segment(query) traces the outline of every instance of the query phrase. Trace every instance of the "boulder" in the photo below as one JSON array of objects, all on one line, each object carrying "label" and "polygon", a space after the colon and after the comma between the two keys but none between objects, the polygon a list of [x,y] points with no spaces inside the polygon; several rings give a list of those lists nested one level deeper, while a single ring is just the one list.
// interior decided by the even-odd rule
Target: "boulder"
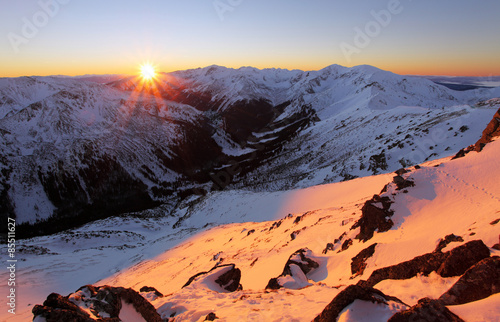
[{"label": "boulder", "polygon": [[219,319],[216,315],[216,314],[212,312],[213,313],[210,313],[206,316],[204,321],[215,321],[213,320]]},{"label": "boulder", "polygon": [[442,265],[438,268],[437,272],[440,276],[445,277],[459,276],[464,274],[466,270],[481,260],[490,256],[489,248],[480,240],[474,240],[453,249],[447,253],[448,255]]},{"label": "boulder", "polygon": [[284,286],[280,282],[280,277],[289,276],[294,277],[293,270],[298,268],[301,276],[295,276],[301,279],[307,278],[307,274],[318,268],[319,264],[313,259],[314,256],[310,250],[306,248],[302,248],[293,253],[289,258],[286,263],[281,275],[275,278],[270,279],[265,289],[278,289]]},{"label": "boulder", "polygon": [[390,279],[408,279],[420,274],[427,275],[434,271],[444,277],[459,276],[465,273],[466,270],[483,259],[490,256],[489,248],[480,240],[475,240],[459,246],[448,252],[443,253],[439,251],[418,256],[410,260],[391,266],[375,270],[370,276],[367,281],[367,285],[373,286],[383,280]]},{"label": "boulder", "polygon": [[377,243],[374,244],[364,249],[354,257],[352,258],[351,267],[351,271],[353,275],[359,275],[363,274],[364,270],[366,267],[366,260],[372,256],[374,254]]},{"label": "boulder", "polygon": [[242,285],[240,284],[241,276],[241,270],[235,267],[235,264],[226,264],[213,267],[212,269],[207,272],[202,272],[198,273],[193,276],[186,282],[182,288],[187,287],[200,278],[208,277],[213,274],[218,274],[218,270],[225,268],[229,268],[227,271],[220,275],[215,279],[215,283],[219,285],[221,289],[230,292],[234,292],[242,289]]},{"label": "boulder", "polygon": [[392,219],[387,219],[395,213],[390,208],[393,202],[387,197],[380,197],[379,195],[375,195],[372,199],[366,201],[362,208],[362,216],[351,228],[351,230],[360,227],[360,233],[355,238],[359,240],[366,241],[372,238],[375,231],[382,232],[388,231],[393,225]]},{"label": "boulder", "polygon": [[408,179],[404,179],[401,175],[396,175],[398,176],[393,177],[393,181],[396,185],[397,186],[396,190],[401,190],[406,188],[415,186],[414,182],[412,180]]},{"label": "boulder", "polygon": [[143,286],[142,288],[141,286],[140,292],[142,292],[147,293],[152,292],[154,293],[156,297],[163,297],[164,295],[156,289],[157,288],[147,286]]},{"label": "boulder", "polygon": [[437,322],[463,322],[463,320],[453,313],[440,302],[441,301],[424,298],[420,299],[416,305],[407,310],[399,312],[393,315],[387,322],[403,322],[414,321]]},{"label": "boulder", "polygon": [[500,292],[500,257],[494,256],[482,260],[467,270],[463,276],[446,292],[438,299],[446,305],[456,305],[463,304],[483,299],[492,295]]},{"label": "boulder", "polygon": [[454,235],[455,234],[450,234],[446,236],[445,237],[445,238],[440,240],[434,252],[442,252],[440,251],[446,247],[446,246],[452,242],[462,242],[464,241],[462,237]]},{"label": "boulder", "polygon": [[[153,305],[131,288],[115,287],[107,286],[95,287],[91,285],[87,285],[82,287],[76,292],[64,297],[58,294],[53,293],[49,295],[43,305],[36,305],[32,311],[35,317],[40,317],[45,318],[47,322],[58,321],[94,321],[97,319],[104,322],[116,322],[120,321],[119,316],[123,302],[132,305],[135,309],[146,321],[161,322],[162,320]],[[81,307],[89,308],[93,316],[83,310]]]},{"label": "boulder", "polygon": [[340,313],[348,306],[356,300],[370,301],[370,302],[387,304],[387,300],[395,301],[407,306],[405,303],[394,297],[388,296],[376,289],[360,285],[350,285],[338,294],[313,321],[316,322],[325,322],[336,321]]}]

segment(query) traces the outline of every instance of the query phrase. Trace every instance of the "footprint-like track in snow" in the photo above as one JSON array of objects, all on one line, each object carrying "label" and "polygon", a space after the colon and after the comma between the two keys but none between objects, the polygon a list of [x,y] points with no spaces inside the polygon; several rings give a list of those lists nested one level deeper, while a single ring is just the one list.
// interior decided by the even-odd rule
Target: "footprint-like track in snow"
[{"label": "footprint-like track in snow", "polygon": [[[442,174],[466,186],[471,187],[476,190],[485,194],[491,198],[492,199],[500,203],[500,198],[490,192],[484,188],[478,186],[474,184],[468,182],[449,173],[439,169],[438,168],[437,172]],[[474,203],[478,203],[475,201],[468,196],[467,196],[459,191],[452,185],[447,184],[446,182],[442,181],[443,185],[449,188],[453,191],[462,194],[465,198],[470,200]]]}]

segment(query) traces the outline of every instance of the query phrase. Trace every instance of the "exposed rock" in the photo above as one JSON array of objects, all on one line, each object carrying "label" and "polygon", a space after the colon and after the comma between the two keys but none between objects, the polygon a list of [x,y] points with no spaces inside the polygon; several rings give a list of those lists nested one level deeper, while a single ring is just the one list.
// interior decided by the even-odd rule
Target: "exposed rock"
[{"label": "exposed rock", "polygon": [[236,268],[234,264],[224,264],[226,265],[221,265],[213,267],[210,271],[206,272],[202,272],[198,273],[191,277],[182,288],[189,286],[192,283],[199,277],[204,275],[208,275],[221,268],[226,267],[231,267],[231,269],[218,277],[215,281],[220,287],[229,292],[234,292],[242,289],[242,285],[240,283],[241,277],[241,273],[240,269]]},{"label": "exposed rock", "polygon": [[440,240],[435,250],[435,252],[439,252],[452,242],[462,242],[464,241],[462,237],[454,235],[455,234],[451,234],[446,236],[445,237],[445,238]]},{"label": "exposed rock", "polygon": [[370,302],[386,304],[389,300],[398,302],[404,305],[407,305],[395,297],[388,296],[376,289],[359,285],[350,285],[336,296],[313,321],[316,322],[325,322],[336,321],[339,315],[345,308],[356,300],[370,301]]},{"label": "exposed rock", "polygon": [[366,202],[362,208],[362,216],[351,228],[351,230],[360,227],[360,233],[354,238],[364,241],[366,241],[373,237],[374,231],[383,232],[387,231],[395,224],[387,217],[390,217],[395,213],[390,209],[392,202],[388,197],[381,197],[378,195],[374,195],[374,197]]},{"label": "exposed rock", "polygon": [[[120,321],[119,316],[123,302],[133,305],[135,309],[146,321],[161,322],[162,320],[160,316],[152,305],[138,293],[132,289],[128,288],[106,286],[96,287],[88,285],[81,288],[76,292],[66,297],[53,293],[48,296],[43,306],[37,305],[32,310],[35,318],[37,316],[45,318],[47,322],[66,321],[94,321],[97,319],[108,322],[116,322]],[[84,306],[89,308],[93,315],[91,316],[79,307]]]},{"label": "exposed rock", "polygon": [[327,254],[328,251],[333,251],[334,249],[334,244],[332,243],[327,243],[326,247],[325,248],[322,252],[322,254]]},{"label": "exposed rock", "polygon": [[216,315],[216,314],[212,312],[213,313],[210,313],[206,316],[204,321],[214,321],[215,319],[219,319]]},{"label": "exposed rock", "polygon": [[374,244],[364,249],[354,257],[352,258],[351,267],[351,271],[353,275],[359,275],[363,274],[364,270],[366,267],[366,260],[372,256],[374,254],[377,243]]},{"label": "exposed rock", "polygon": [[32,311],[34,317],[41,317],[45,318],[47,322],[72,321],[79,322],[83,322],[94,321],[89,314],[73,303],[70,302],[67,298],[55,293],[51,293],[47,298],[42,305],[35,305]]},{"label": "exposed rock", "polygon": [[459,276],[463,274],[467,269],[483,259],[489,256],[489,250],[485,244],[480,240],[476,240],[457,247],[450,251],[445,253],[437,252],[429,253],[416,257],[411,260],[407,261],[391,266],[375,270],[370,276],[367,281],[367,285],[373,286],[383,280],[390,279],[408,279],[420,274],[427,275],[434,271],[444,277]]},{"label": "exposed rock", "polygon": [[368,171],[373,171],[371,172],[375,175],[379,173],[379,170],[387,170],[388,166],[385,153],[383,151],[379,154],[378,154],[370,156],[369,160],[369,164]]},{"label": "exposed rock", "polygon": [[157,288],[147,286],[143,286],[140,290],[140,292],[154,292],[154,294],[158,297],[163,297],[163,294],[156,289]]},{"label": "exposed rock", "polygon": [[396,190],[401,190],[406,188],[415,186],[414,182],[413,181],[408,179],[404,179],[402,176],[398,175],[398,176],[393,177],[393,181],[397,186]]},{"label": "exposed rock", "polygon": [[278,278],[271,278],[268,283],[265,289],[269,289],[276,290],[281,288],[282,287],[279,283]]},{"label": "exposed rock", "polygon": [[500,218],[499,218],[495,220],[491,222],[490,221],[490,225],[495,225],[499,223],[500,222]]},{"label": "exposed rock", "polygon": [[399,312],[393,315],[387,322],[403,322],[414,321],[437,322],[459,322],[463,320],[453,313],[447,308],[437,300],[433,300],[428,298],[420,299],[416,305],[407,310]]},{"label": "exposed rock", "polygon": [[446,292],[438,299],[446,305],[457,305],[479,300],[500,292],[500,257],[494,256],[484,259],[467,270],[463,276]]},{"label": "exposed rock", "polygon": [[448,255],[437,271],[438,274],[443,277],[459,276],[465,273],[466,270],[481,260],[490,256],[489,248],[480,240],[474,240],[453,249],[447,253]]},{"label": "exposed rock", "polygon": [[352,239],[348,239],[346,240],[342,243],[341,250],[339,252],[347,250],[353,243]]},{"label": "exposed rock", "polygon": [[396,170],[394,173],[398,175],[399,176],[400,176],[406,173],[410,172],[410,171],[404,168],[403,168]]},{"label": "exposed rock", "polygon": [[278,289],[283,286],[279,283],[279,277],[289,276],[293,276],[292,272],[291,265],[295,265],[299,267],[305,276],[306,275],[315,269],[319,267],[319,264],[311,258],[312,253],[308,248],[304,248],[298,250],[292,254],[289,258],[286,263],[283,271],[281,275],[276,278],[272,278],[268,283],[265,289]]},{"label": "exposed rock", "polygon": [[461,158],[468,154],[469,152],[474,151],[474,146],[472,145],[465,148],[463,148],[456,153],[455,156],[452,157],[451,160],[455,160],[456,159]]},{"label": "exposed rock", "polygon": [[482,134],[482,136],[475,144],[475,151],[480,152],[487,143],[491,142],[494,137],[500,136],[500,109],[497,110],[497,111],[490,122],[485,129]]},{"label": "exposed rock", "polygon": [[218,277],[215,282],[224,289],[230,292],[234,292],[242,289],[242,285],[240,283],[241,277],[241,273],[240,269],[236,268],[234,264],[230,264],[232,265],[232,269]]}]

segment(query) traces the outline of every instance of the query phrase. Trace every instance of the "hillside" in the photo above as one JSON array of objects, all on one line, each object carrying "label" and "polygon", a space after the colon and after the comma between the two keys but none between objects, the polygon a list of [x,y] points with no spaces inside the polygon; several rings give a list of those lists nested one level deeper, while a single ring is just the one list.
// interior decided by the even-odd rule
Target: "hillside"
[{"label": "hillside", "polygon": [[399,168],[454,154],[459,149],[475,142],[496,108],[480,103],[500,95],[498,88],[458,92],[421,78],[398,75],[369,66],[345,67],[333,65],[318,71],[243,68],[231,69],[218,66],[161,74],[154,82],[144,82],[139,77],[99,76],[79,77],[28,77],[0,79],[0,130],[2,134],[0,164],[0,217],[15,216],[21,227],[22,238],[53,233],[112,216],[149,209],[152,216],[179,216],[178,205],[205,194],[226,189],[240,189],[262,192],[288,190],[395,171]]},{"label": "hillside", "polygon": [[[136,310],[157,314],[170,321],[200,321],[213,312],[222,322],[243,319],[258,321],[289,320],[310,321],[318,316],[318,321],[338,313],[340,321],[385,321],[400,310],[408,314],[442,314],[442,320],[459,321],[456,316],[468,321],[496,320],[500,315],[498,291],[499,259],[498,233],[500,197],[498,182],[500,141],[485,144],[481,152],[472,151],[457,159],[446,158],[428,162],[394,174],[384,174],[303,189],[270,193],[232,190],[211,193],[196,202],[187,202],[179,207],[184,214],[183,222],[172,216],[154,220],[138,213],[135,218],[109,218],[72,231],[23,241],[19,251],[24,259],[22,297],[19,318],[28,318],[35,303],[41,304],[49,293],[69,294],[85,284],[108,285],[112,288],[83,288],[69,297],[70,302],[78,305],[90,314],[107,314],[107,308],[97,309],[94,295],[111,291],[113,298],[134,297],[117,286],[126,287],[139,292],[154,305],[154,310],[139,300],[132,300],[135,310],[125,304],[121,317],[134,316]],[[498,121],[494,118],[482,137],[498,128]],[[35,307],[38,314],[50,314],[53,303],[45,308]],[[426,297],[441,301],[421,300]]]}]

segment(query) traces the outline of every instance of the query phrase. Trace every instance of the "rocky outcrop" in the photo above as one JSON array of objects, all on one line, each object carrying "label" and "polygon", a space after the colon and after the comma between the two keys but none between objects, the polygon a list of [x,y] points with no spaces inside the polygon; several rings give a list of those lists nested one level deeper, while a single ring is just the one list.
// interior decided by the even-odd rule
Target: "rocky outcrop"
[{"label": "rocky outcrop", "polygon": [[491,142],[494,137],[496,137],[500,136],[500,109],[497,110],[497,111],[490,122],[485,129],[482,134],[482,136],[475,144],[475,151],[480,152],[487,143]]},{"label": "rocky outcrop", "polygon": [[437,271],[438,274],[443,277],[459,276],[463,274],[472,266],[483,259],[490,256],[490,252],[487,246],[480,240],[474,240],[476,241],[471,241],[463,245],[457,247],[446,253],[447,257]]},{"label": "rocky outcrop", "polygon": [[372,199],[366,201],[362,209],[362,216],[351,228],[351,230],[360,227],[360,233],[355,238],[362,241],[366,241],[372,238],[375,231],[382,232],[388,231],[394,224],[390,217],[395,213],[390,208],[393,202],[387,197],[381,197],[378,195],[374,195]]},{"label": "rocky outcrop", "polygon": [[320,266],[315,260],[311,258],[312,253],[308,248],[304,248],[298,250],[292,254],[289,258],[286,263],[283,271],[280,276],[270,279],[265,289],[278,289],[284,286],[280,282],[279,278],[287,276],[294,276],[293,270],[295,269],[291,268],[294,266],[298,267],[304,276],[311,272]]},{"label": "rocky outcrop", "polygon": [[363,274],[364,270],[366,267],[366,260],[372,256],[374,254],[377,243],[374,244],[364,249],[354,257],[352,258],[351,267],[351,271],[353,275],[359,275]]},{"label": "rocky outcrop", "polygon": [[142,292],[147,293],[152,292],[158,297],[163,297],[163,294],[156,289],[157,288],[147,286],[143,286],[142,288],[141,286],[140,292]]},{"label": "rocky outcrop", "polygon": [[198,273],[191,277],[182,288],[187,287],[200,278],[207,277],[213,274],[216,274],[220,269],[228,268],[224,273],[220,275],[215,278],[215,283],[220,286],[220,288],[228,292],[234,292],[242,289],[242,285],[240,284],[241,276],[241,270],[235,267],[235,264],[226,264],[213,267],[210,271],[206,272],[202,272]]},{"label": "rocky outcrop", "polygon": [[396,190],[402,190],[406,188],[415,186],[414,182],[412,180],[403,178],[401,175],[396,175],[398,176],[393,177],[393,183],[395,183],[397,187],[396,186]]},{"label": "rocky outcrop", "polygon": [[458,276],[464,274],[466,270],[481,260],[490,256],[489,248],[480,240],[476,240],[457,247],[450,251],[444,253],[438,252],[428,253],[414,258],[414,259],[391,266],[375,270],[370,276],[367,281],[367,285],[373,286],[383,280],[390,279],[408,279],[420,274],[427,275],[434,271],[443,277]]},{"label": "rocky outcrop", "polygon": [[457,305],[479,300],[500,292],[500,257],[496,256],[486,258],[470,268],[465,273],[452,287],[438,299],[446,305]]},{"label": "rocky outcrop", "polygon": [[337,295],[313,321],[316,322],[325,322],[336,321],[340,313],[348,306],[356,300],[360,300],[383,304],[387,304],[387,301],[394,301],[406,305],[405,303],[394,297],[388,296],[376,289],[369,287],[358,285],[350,285]]},{"label": "rocky outcrop", "polygon": [[436,247],[435,252],[441,252],[442,248],[443,249],[449,244],[453,242],[462,242],[464,241],[462,237],[454,235],[455,234],[449,234],[439,241],[437,246]]},{"label": "rocky outcrop", "polygon": [[438,322],[463,322],[463,320],[459,317],[453,313],[440,302],[441,301],[424,298],[420,299],[416,305],[407,310],[399,312],[392,316],[387,322],[402,322],[415,321]]},{"label": "rocky outcrop", "polygon": [[[47,322],[72,321],[94,321],[97,319],[101,321],[111,322],[120,321],[119,317],[122,307],[122,303],[131,304],[135,309],[146,321],[157,322],[163,321],[152,305],[138,293],[130,288],[116,287],[106,286],[96,287],[88,285],[81,288],[76,292],[65,297],[55,293],[50,294],[42,305],[36,305],[32,311],[35,317],[40,317],[45,318]],[[81,307],[89,308],[93,316],[86,312]]]}]

